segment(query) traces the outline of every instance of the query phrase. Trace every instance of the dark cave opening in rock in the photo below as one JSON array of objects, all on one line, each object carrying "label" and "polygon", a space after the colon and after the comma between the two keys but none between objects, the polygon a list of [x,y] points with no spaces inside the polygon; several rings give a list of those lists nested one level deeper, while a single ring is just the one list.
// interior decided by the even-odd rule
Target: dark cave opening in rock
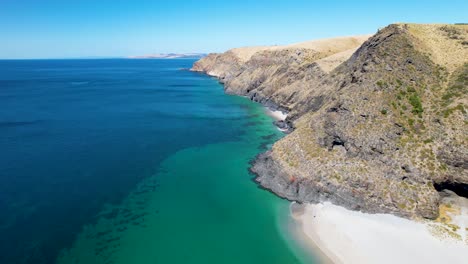
[{"label": "dark cave opening in rock", "polygon": [[452,182],[445,181],[447,182],[434,183],[434,188],[439,192],[443,191],[444,190],[448,190],[452,191],[459,196],[463,197],[468,198],[468,184]]},{"label": "dark cave opening in rock", "polygon": [[331,147],[328,149],[332,149],[336,147],[336,146],[340,146],[344,147],[345,143],[340,137],[335,136],[333,139],[332,144],[331,142]]}]

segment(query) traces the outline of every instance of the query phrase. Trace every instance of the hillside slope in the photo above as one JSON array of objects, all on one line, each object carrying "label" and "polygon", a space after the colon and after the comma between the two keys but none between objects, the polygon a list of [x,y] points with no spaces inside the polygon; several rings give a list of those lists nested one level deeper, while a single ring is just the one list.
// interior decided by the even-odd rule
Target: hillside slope
[{"label": "hillside slope", "polygon": [[407,217],[420,216],[433,219],[438,216],[440,196],[436,188],[452,188],[465,196],[468,185],[467,113],[465,109],[468,98],[468,25],[433,25],[393,24],[381,30],[357,48],[348,46],[328,52],[326,48],[319,51],[313,49],[295,48],[256,51],[247,60],[241,59],[232,51],[219,55],[211,55],[194,64],[194,70],[207,72],[218,77],[223,81],[228,92],[248,96],[254,100],[290,111],[287,122],[295,127],[294,131],[276,143],[270,151],[259,156],[252,167],[260,184],[283,197],[301,202],[316,202],[329,200],[339,205],[362,211],[391,213]]},{"label": "hillside slope", "polygon": [[[294,107],[294,103],[312,88],[311,86],[316,80],[321,78],[331,69],[337,66],[348,58],[369,36],[358,36],[354,37],[344,37],[304,42],[283,46],[248,47],[232,49],[222,54],[210,54],[194,64],[192,70],[204,72],[217,77],[225,84],[225,88],[228,93],[248,96],[253,100],[263,103],[272,107],[279,107],[283,110],[288,111]],[[342,52],[333,60],[319,64],[317,61]]]}]

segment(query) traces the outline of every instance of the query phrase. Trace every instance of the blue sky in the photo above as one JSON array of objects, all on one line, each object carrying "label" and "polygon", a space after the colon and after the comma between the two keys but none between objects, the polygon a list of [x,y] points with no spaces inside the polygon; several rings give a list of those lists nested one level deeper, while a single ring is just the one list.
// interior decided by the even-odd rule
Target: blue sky
[{"label": "blue sky", "polygon": [[113,0],[0,0],[0,58],[63,58],[105,56],[121,56],[142,55],[151,53],[186,52],[218,52],[241,46],[283,44],[328,37],[373,33],[379,28],[394,22],[443,23],[468,22],[468,1],[435,1],[431,0],[421,1],[379,0],[369,1],[307,1],[303,0],[265,1],[242,0],[230,1],[200,1],[177,0],[159,1],[129,0],[125,1]]}]

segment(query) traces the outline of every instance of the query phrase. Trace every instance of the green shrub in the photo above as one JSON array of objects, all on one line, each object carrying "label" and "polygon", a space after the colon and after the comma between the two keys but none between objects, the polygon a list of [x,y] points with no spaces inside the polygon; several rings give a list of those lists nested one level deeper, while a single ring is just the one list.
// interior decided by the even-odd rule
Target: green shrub
[{"label": "green shrub", "polygon": [[402,81],[399,79],[396,80],[396,81],[398,85],[398,87],[401,87],[402,85]]},{"label": "green shrub", "polygon": [[410,86],[407,87],[407,92],[410,93],[416,93],[416,91],[414,87]]},{"label": "green shrub", "polygon": [[381,88],[385,88],[387,85],[384,81],[380,80],[376,82],[377,86],[379,86]]},{"label": "green shrub", "polygon": [[408,99],[413,108],[412,113],[416,114],[421,115],[423,111],[423,109],[420,97],[416,94],[411,94]]},{"label": "green shrub", "polygon": [[446,118],[452,114],[454,112],[458,110],[459,111],[463,113],[464,114],[466,114],[466,111],[463,105],[461,104],[460,104],[455,107],[447,109],[444,111],[443,112],[444,118]]},{"label": "green shrub", "polygon": [[423,141],[426,145],[427,144],[433,142],[433,140],[434,139],[430,138]]}]

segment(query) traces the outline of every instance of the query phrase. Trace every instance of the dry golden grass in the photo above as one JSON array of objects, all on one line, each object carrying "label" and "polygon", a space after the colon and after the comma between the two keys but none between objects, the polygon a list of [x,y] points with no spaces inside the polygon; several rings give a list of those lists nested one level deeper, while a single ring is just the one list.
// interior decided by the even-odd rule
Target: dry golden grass
[{"label": "dry golden grass", "polygon": [[271,48],[270,46],[254,46],[250,47],[244,47],[231,49],[230,51],[236,55],[241,61],[245,62],[249,60],[254,54],[260,51],[262,51],[267,50]]},{"label": "dry golden grass", "polygon": [[458,215],[461,213],[459,208],[453,205],[449,204],[445,204],[441,203],[439,207],[439,216],[436,220],[436,222],[445,223],[449,223],[453,220],[452,219],[451,215]]},{"label": "dry golden grass", "polygon": [[406,27],[412,35],[420,41],[417,46],[417,47],[427,54],[436,63],[446,68],[450,73],[468,61],[468,45],[463,43],[468,40],[468,25],[455,25],[433,24],[401,24],[401,26]]},{"label": "dry golden grass", "polygon": [[307,49],[311,49],[320,53],[324,53],[328,56],[355,48],[357,48],[368,39],[372,35],[361,35],[363,36],[340,37],[324,39],[308,41],[304,42],[287,45],[279,46],[258,46],[235,48],[231,50],[240,60],[245,62],[249,60],[254,54],[260,51],[274,51],[286,49],[302,48]]},{"label": "dry golden grass", "polygon": [[351,57],[351,55],[360,47],[356,47],[351,49],[340,52],[324,58],[316,61],[322,70],[328,73],[330,72],[342,63]]},{"label": "dry golden grass", "polygon": [[462,241],[462,239],[461,235],[447,227],[443,225],[437,224],[429,224],[428,226],[428,230],[430,231],[432,235],[442,240],[451,239],[457,240],[458,241]]},{"label": "dry golden grass", "polygon": [[276,50],[288,48],[299,48],[312,49],[318,52],[324,53],[333,54],[355,48],[359,47],[363,43],[372,35],[362,35],[360,36],[340,37],[324,39],[315,40],[304,42],[292,44],[284,46],[276,46],[271,49]]}]

